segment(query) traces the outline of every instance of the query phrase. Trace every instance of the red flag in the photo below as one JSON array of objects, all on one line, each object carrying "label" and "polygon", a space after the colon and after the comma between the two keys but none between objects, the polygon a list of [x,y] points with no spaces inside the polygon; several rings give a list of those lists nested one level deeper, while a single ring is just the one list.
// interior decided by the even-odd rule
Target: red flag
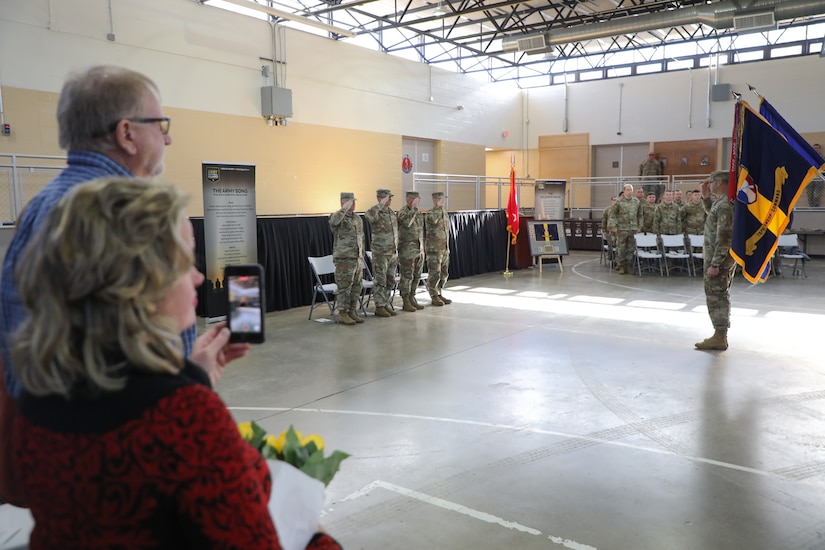
[{"label": "red flag", "polygon": [[514,165],[511,163],[510,184],[510,191],[507,209],[507,230],[512,236],[511,244],[516,244],[517,237],[519,230],[519,214],[516,191]]}]

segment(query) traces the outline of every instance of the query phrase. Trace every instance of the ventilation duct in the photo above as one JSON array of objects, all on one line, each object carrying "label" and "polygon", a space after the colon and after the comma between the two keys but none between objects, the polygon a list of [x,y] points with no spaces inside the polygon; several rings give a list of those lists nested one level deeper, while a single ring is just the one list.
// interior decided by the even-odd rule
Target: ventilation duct
[{"label": "ventilation duct", "polygon": [[[735,28],[734,18],[740,16],[753,19],[771,16],[774,22],[818,15],[825,13],[825,2],[821,0],[755,0],[749,3],[738,0],[723,0],[714,4],[686,7],[638,16],[620,18],[602,22],[552,30],[543,34],[545,47],[614,36],[695,24],[704,24],[717,29]],[[520,51],[518,35],[502,38],[502,47],[503,51]],[[536,35],[525,35],[522,39],[534,37]],[[755,30],[751,27],[746,30]]]},{"label": "ventilation duct", "polygon": [[773,29],[776,29],[778,25],[773,12],[766,12],[764,13],[758,13],[736,16],[733,19],[733,27],[736,32],[744,32]]},{"label": "ventilation duct", "polygon": [[545,34],[539,34],[520,36],[512,36],[503,38],[503,49],[506,51],[510,50],[519,51],[528,51],[541,50],[547,48],[547,44],[545,42]]}]

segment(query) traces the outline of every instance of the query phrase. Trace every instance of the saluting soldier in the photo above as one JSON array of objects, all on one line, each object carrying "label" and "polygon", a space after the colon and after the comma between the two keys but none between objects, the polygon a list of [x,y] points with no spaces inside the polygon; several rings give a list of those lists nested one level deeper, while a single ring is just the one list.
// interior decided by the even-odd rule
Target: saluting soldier
[{"label": "saluting soldier", "polygon": [[378,189],[376,193],[379,202],[366,211],[365,216],[370,225],[371,233],[372,263],[373,267],[374,283],[375,315],[379,317],[388,317],[398,315],[390,305],[391,295],[395,285],[395,276],[398,260],[397,249],[399,229],[397,215],[391,208],[391,203],[393,195],[389,189]]},{"label": "saluting soldier", "polygon": [[422,274],[424,262],[424,214],[419,210],[420,200],[420,194],[416,191],[406,191],[406,203],[397,213],[399,235],[398,240],[398,257],[400,276],[399,289],[403,302],[403,311],[412,312],[425,308],[415,299],[415,292]]},{"label": "saluting soldier", "polygon": [[362,288],[362,264],[364,256],[364,240],[363,223],[361,217],[354,213],[356,198],[353,192],[341,192],[340,197],[341,208],[329,216],[329,224],[334,237],[333,252],[333,262],[335,266],[336,298],[338,310],[338,323],[346,325],[353,325],[364,322],[357,314],[357,310]]},{"label": "saluting soldier", "polygon": [[448,214],[443,208],[447,198],[443,192],[432,192],[433,208],[425,216],[426,231],[425,236],[425,243],[428,272],[427,286],[431,299],[432,305],[439,306],[450,304],[452,300],[445,298],[442,293],[449,276],[449,237],[450,223]]}]

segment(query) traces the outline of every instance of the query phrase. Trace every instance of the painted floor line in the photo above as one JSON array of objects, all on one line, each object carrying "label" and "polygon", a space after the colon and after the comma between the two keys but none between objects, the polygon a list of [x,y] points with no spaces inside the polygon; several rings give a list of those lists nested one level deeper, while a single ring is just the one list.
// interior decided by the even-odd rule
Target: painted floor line
[{"label": "painted floor line", "polygon": [[395,413],[383,413],[377,412],[311,408],[257,407],[227,407],[231,410],[242,411],[282,412],[290,411],[295,412],[331,414],[343,414],[365,416],[387,417],[470,425],[512,431],[528,432],[544,435],[549,435],[620,447],[638,451],[674,457],[690,461],[761,476],[785,479],[770,472],[731,463],[690,455],[680,454],[672,451],[652,448],[611,440],[556,431],[477,421],[418,415]]},{"label": "painted floor line", "polygon": [[[481,521],[536,536],[542,536],[541,531],[477,510],[449,501],[387,482],[377,480],[343,498],[338,502],[352,501],[368,494],[377,488],[381,488],[412,499],[450,511],[456,512]],[[552,542],[574,550],[598,550],[594,547],[574,541],[554,536],[548,536],[548,540]]]}]

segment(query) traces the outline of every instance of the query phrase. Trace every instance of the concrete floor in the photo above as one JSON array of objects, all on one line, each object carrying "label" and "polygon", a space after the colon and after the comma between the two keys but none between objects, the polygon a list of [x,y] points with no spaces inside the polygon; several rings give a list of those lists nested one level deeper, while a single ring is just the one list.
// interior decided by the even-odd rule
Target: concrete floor
[{"label": "concrete floor", "polygon": [[[556,266],[516,271],[512,277],[490,274],[451,281],[445,294],[455,303],[386,319],[371,318],[356,327],[307,320],[307,307],[267,315],[267,342],[227,370],[217,389],[238,420],[254,420],[276,434],[292,424],[305,433],[322,433],[329,447],[352,454],[328,488],[322,523],[348,549],[491,549],[658,550],[825,549],[825,369],[822,358],[825,323],[825,259],[810,261],[807,278],[775,278],[754,287],[738,276],[734,282],[731,348],[724,353],[694,351],[693,344],[712,333],[705,309],[701,277],[620,276],[599,265],[598,253],[576,252],[566,258],[564,274]],[[25,514],[5,505],[0,508],[0,544],[15,545],[27,530]],[[325,307],[315,310],[319,320],[328,317]]]}]

